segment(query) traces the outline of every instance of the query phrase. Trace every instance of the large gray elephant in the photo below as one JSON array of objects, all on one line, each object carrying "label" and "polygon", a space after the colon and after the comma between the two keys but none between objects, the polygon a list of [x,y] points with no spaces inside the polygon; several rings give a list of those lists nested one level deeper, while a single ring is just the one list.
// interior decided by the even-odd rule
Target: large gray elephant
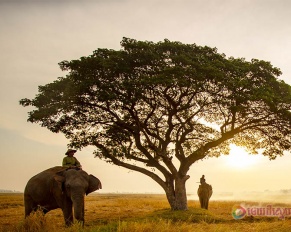
[{"label": "large gray elephant", "polygon": [[70,169],[58,166],[46,170],[32,177],[28,182],[25,188],[24,194],[25,216],[26,218],[31,212],[40,208],[44,213],[46,213],[54,209],[60,208],[62,209],[66,225],[70,226],[73,222],[73,208],[74,210],[74,218],[84,224],[84,196],[94,191],[102,188],[100,180],[92,175],[88,175],[85,171],[78,169]]},{"label": "large gray elephant", "polygon": [[200,184],[198,189],[197,191],[197,195],[198,193],[201,208],[208,209],[208,205],[210,197],[211,197],[213,192],[212,190],[212,186],[204,182],[205,183]]}]

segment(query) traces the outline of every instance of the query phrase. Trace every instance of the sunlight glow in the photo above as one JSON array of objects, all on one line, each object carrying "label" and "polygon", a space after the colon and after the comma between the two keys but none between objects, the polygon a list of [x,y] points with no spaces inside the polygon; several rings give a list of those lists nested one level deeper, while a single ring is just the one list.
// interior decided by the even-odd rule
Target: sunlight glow
[{"label": "sunlight glow", "polygon": [[233,168],[237,168],[241,169],[248,168],[252,166],[257,163],[259,158],[261,158],[257,155],[249,155],[246,150],[242,147],[237,146],[233,144],[231,144],[230,147],[230,154],[224,157],[227,164],[229,166]]}]

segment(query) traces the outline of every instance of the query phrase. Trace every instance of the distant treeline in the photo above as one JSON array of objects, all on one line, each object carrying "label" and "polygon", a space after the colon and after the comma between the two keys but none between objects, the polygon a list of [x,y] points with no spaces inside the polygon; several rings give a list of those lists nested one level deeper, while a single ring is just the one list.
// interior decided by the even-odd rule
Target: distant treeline
[{"label": "distant treeline", "polygon": [[0,193],[20,193],[20,191],[12,190],[8,190],[0,189]]}]

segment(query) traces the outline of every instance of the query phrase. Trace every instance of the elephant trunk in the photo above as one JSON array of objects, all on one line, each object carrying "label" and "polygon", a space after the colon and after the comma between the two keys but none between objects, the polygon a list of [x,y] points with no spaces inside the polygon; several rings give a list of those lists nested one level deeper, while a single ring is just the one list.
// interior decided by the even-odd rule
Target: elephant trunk
[{"label": "elephant trunk", "polygon": [[84,224],[84,194],[80,194],[72,196],[73,207],[74,213],[74,218],[78,221],[82,223],[83,226]]}]

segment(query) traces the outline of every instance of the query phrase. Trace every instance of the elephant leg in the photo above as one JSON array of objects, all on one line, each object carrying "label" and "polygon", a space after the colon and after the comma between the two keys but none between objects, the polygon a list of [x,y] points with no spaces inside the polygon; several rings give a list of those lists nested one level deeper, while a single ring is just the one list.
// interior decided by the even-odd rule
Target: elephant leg
[{"label": "elephant leg", "polygon": [[29,216],[31,213],[31,212],[36,210],[37,208],[37,204],[33,201],[31,197],[27,196],[25,196],[24,204],[25,206],[25,218]]},{"label": "elephant leg", "polygon": [[209,202],[210,196],[207,196],[206,201],[206,209],[208,209]]},{"label": "elephant leg", "polygon": [[202,202],[202,209],[205,209],[206,205],[205,203],[205,199],[203,199]]},{"label": "elephant leg", "polygon": [[201,208],[205,209],[206,207],[206,203],[204,198],[202,196],[200,199],[200,204]]},{"label": "elephant leg", "polygon": [[67,200],[65,205],[64,206],[62,210],[63,212],[65,222],[66,226],[70,226],[73,222],[73,218],[72,203],[71,201]]},{"label": "elephant leg", "polygon": [[69,226],[73,223],[73,214],[71,209],[71,212],[68,211],[70,210],[65,210],[63,211],[65,223],[68,227]]},{"label": "elephant leg", "polygon": [[208,204],[207,199],[204,198],[203,201],[203,207],[204,209],[208,209]]},{"label": "elephant leg", "polygon": [[203,206],[202,197],[199,196],[200,207],[203,208]]}]

